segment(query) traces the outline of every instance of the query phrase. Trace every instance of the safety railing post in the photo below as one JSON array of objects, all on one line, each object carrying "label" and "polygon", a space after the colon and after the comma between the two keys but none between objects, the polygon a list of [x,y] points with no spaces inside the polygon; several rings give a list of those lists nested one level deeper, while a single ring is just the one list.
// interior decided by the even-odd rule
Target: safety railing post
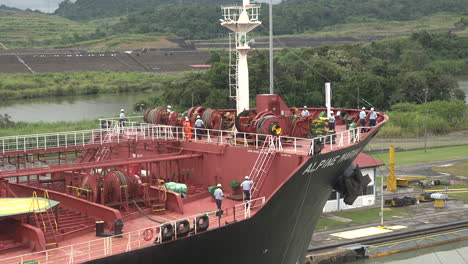
[{"label": "safety railing post", "polygon": [[23,151],[26,151],[26,137],[24,137],[23,140]]},{"label": "safety railing post", "polygon": [[59,134],[57,134],[57,147],[60,147],[60,141]]},{"label": "safety railing post", "polygon": [[66,133],[65,136],[65,148],[68,148],[67,135]]},{"label": "safety railing post", "polygon": [[74,257],[74,249],[72,244],[71,246],[70,252],[70,256],[69,263],[71,264],[75,261],[73,259]]},{"label": "safety railing post", "polygon": [[141,241],[140,232],[137,231],[137,236],[138,244],[138,248],[141,248]]},{"label": "safety railing post", "polygon": [[221,129],[220,134],[220,144],[223,145],[223,132]]},{"label": "safety railing post", "polygon": [[100,145],[104,144],[103,143],[102,138],[102,131],[103,130],[99,131],[100,135],[99,138],[100,136]]},{"label": "safety railing post", "polygon": [[88,241],[88,260],[91,260],[91,241]]},{"label": "safety railing post", "polygon": [[20,150],[18,148],[19,143],[18,145],[18,138],[16,135],[16,151]]}]

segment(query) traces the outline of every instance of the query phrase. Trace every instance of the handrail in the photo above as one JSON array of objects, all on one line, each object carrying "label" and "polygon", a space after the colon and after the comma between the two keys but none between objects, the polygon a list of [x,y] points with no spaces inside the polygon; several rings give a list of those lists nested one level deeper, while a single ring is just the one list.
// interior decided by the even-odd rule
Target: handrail
[{"label": "handrail", "polygon": [[[119,128],[120,135],[112,136],[108,136],[109,133],[115,133],[114,126],[119,120],[108,120],[109,126],[103,129],[99,129],[53,133],[26,135],[18,136],[0,137],[0,153],[5,154],[11,152],[25,152],[29,150],[44,150],[58,148],[84,147],[88,145],[101,145],[125,142],[129,140],[186,140],[183,127],[177,126],[158,125],[138,122],[125,122],[125,126]],[[342,148],[353,144],[359,141],[362,127],[358,127],[353,129],[314,138],[304,138],[284,136],[275,137],[275,147],[276,152],[290,153],[308,155],[314,155],[314,142],[318,141],[328,145],[328,149],[331,151],[335,148]],[[268,135],[262,134],[238,132],[226,130],[204,129],[194,129],[195,136],[193,141],[219,145],[229,145],[259,149],[261,147],[258,143],[263,141]],[[197,133],[201,133],[206,139],[197,139]]]},{"label": "handrail", "polygon": [[[133,231],[115,235],[110,237],[100,238],[52,249],[36,252],[0,259],[0,263],[23,263],[30,260],[38,261],[46,263],[55,263],[54,261],[73,263],[79,263],[116,254],[118,254],[145,247],[153,246],[154,242],[161,243],[162,226],[168,223],[175,225],[177,222],[197,217],[202,213],[196,215],[171,221],[157,226],[149,226]],[[143,234],[149,229],[151,230],[151,236],[154,232],[160,236],[146,240]],[[250,200],[249,204],[253,204],[256,200],[261,201],[261,204],[249,208],[259,207],[264,205],[265,201],[265,197]],[[245,208],[247,203],[242,203],[233,206],[234,210],[241,207]],[[244,218],[245,220],[251,216],[249,215]]]}]

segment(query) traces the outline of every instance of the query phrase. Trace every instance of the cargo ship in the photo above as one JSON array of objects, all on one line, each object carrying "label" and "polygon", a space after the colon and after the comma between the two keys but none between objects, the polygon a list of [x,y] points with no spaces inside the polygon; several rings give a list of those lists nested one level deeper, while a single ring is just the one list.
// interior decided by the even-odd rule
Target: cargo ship
[{"label": "cargo ship", "polygon": [[[262,94],[256,96],[255,108],[250,108],[247,55],[251,44],[246,34],[259,25],[259,6],[244,0],[242,6],[224,6],[221,24],[233,31],[232,60],[230,87],[237,102],[236,109],[212,109],[200,106],[190,108],[184,115],[173,111],[170,107],[149,109],[143,117],[100,119],[99,128],[92,130],[6,137],[0,138],[0,263],[266,263],[294,264],[303,262],[315,226],[326,202],[333,190],[340,192],[347,204],[352,204],[370,181],[368,175],[363,175],[353,161],[389,118],[385,114],[371,112],[376,118],[375,124],[369,120],[370,111],[331,107],[330,84],[325,84],[325,108],[289,108],[278,94]],[[252,183],[248,201],[239,186],[247,175]],[[213,193],[219,187],[225,193],[219,210],[216,205]],[[366,119],[357,127],[362,111],[366,114]]]}]

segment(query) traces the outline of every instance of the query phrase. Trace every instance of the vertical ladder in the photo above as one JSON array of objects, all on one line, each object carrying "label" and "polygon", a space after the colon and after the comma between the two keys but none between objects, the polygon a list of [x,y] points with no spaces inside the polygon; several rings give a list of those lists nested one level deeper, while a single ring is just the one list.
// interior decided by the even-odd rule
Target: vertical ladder
[{"label": "vertical ladder", "polygon": [[267,175],[276,154],[276,149],[275,140],[279,140],[270,135],[265,138],[265,140],[263,143],[258,157],[250,173],[250,178],[253,182],[251,189],[251,200],[256,193],[260,191],[266,179],[266,175]]},{"label": "vertical ladder", "polygon": [[238,90],[237,75],[238,77],[238,66],[237,68],[238,63],[237,48],[236,50],[237,44],[237,34],[235,33],[229,33],[229,93],[230,97],[236,100],[237,100]]},{"label": "vertical ladder", "polygon": [[160,186],[160,191],[157,200],[153,205],[152,203],[152,211],[157,213],[162,212],[164,212],[166,209],[167,193],[167,189],[162,183]]}]

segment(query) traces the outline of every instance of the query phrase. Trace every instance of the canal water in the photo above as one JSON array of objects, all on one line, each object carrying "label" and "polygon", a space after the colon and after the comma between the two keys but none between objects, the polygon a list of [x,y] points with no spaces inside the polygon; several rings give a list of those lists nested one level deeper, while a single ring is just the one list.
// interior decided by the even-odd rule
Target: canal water
[{"label": "canal water", "polygon": [[[138,100],[146,99],[151,96],[157,96],[161,92],[136,92],[138,93],[118,94],[108,94],[85,96],[59,97],[44,98],[16,101],[0,105],[0,114],[8,114],[12,116],[13,121],[20,121],[33,122],[42,121],[46,122],[61,121],[76,121],[84,119],[93,119],[101,117],[117,116],[122,107],[128,112],[133,110],[133,106]],[[468,95],[468,76],[462,76],[458,78],[459,87]],[[465,100],[468,104],[468,99]]]},{"label": "canal water", "polygon": [[468,264],[468,240],[431,247],[395,254],[383,257],[363,260],[353,262],[353,264],[378,264],[382,263],[389,264],[412,264],[416,263],[423,264]]},{"label": "canal water", "polygon": [[46,122],[61,121],[76,121],[84,119],[94,119],[100,117],[118,116],[122,108],[128,112],[133,111],[134,104],[140,100],[155,96],[159,93],[153,92],[135,92],[137,93],[106,94],[83,96],[58,97],[42,98],[8,102],[7,104],[1,104],[0,109],[0,114],[9,114],[13,121],[18,121],[35,122],[42,121]]}]

